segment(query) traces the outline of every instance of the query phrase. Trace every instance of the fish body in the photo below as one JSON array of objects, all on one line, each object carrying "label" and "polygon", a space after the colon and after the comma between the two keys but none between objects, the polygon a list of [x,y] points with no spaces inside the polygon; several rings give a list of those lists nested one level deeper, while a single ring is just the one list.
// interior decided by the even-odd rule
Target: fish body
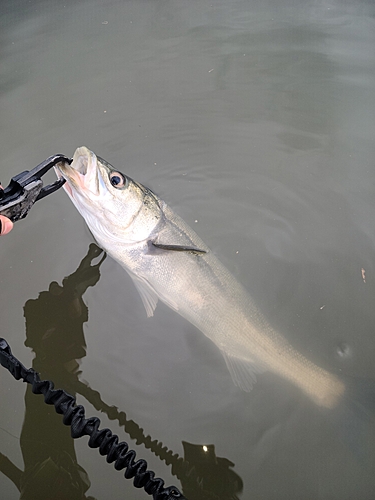
[{"label": "fish body", "polygon": [[56,168],[57,176],[67,179],[64,188],[83,217],[99,245],[111,256],[122,265],[132,278],[141,296],[148,316],[152,315],[159,299],[193,324],[221,350],[235,384],[247,391],[251,389],[257,373],[271,371],[290,381],[301,389],[319,406],[334,408],[345,393],[345,386],[336,376],[315,365],[292,347],[282,335],[272,328],[244,288],[220,262],[204,242],[168,205],[149,189],[120,172],[86,148],[82,147],[76,150],[72,164],[60,163]]}]

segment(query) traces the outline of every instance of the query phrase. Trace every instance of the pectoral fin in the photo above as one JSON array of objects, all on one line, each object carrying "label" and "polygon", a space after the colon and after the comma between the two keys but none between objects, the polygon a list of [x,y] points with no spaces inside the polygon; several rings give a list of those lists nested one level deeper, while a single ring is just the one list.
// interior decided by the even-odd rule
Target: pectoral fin
[{"label": "pectoral fin", "polygon": [[203,250],[193,247],[177,245],[162,244],[153,242],[152,241],[152,245],[160,249],[169,251],[188,252],[196,254],[203,254],[208,253],[204,250]]},{"label": "pectoral fin", "polygon": [[222,350],[223,355],[228,369],[235,385],[247,392],[251,391],[256,381],[256,375],[267,370],[263,367],[255,360],[245,360],[231,355]]}]

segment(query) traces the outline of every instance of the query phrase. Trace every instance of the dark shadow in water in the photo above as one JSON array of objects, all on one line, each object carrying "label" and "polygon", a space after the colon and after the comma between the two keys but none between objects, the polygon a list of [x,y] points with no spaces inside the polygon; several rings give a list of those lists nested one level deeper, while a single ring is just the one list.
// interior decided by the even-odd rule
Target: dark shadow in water
[{"label": "dark shadow in water", "polygon": [[[26,340],[24,344],[36,352],[32,367],[44,378],[52,379],[57,387],[63,387],[74,395],[74,381],[78,379],[79,360],[86,356],[86,347],[82,325],[88,320],[88,309],[83,301],[82,296],[89,286],[93,286],[98,282],[100,275],[99,268],[106,255],[95,265],[91,265],[93,260],[103,252],[100,248],[93,244],[75,272],[63,280],[62,286],[55,282],[51,283],[48,291],[42,291],[37,299],[27,301],[24,308],[26,323]],[[84,495],[91,485],[87,473],[77,462],[73,439],[70,435],[70,428],[62,425],[61,416],[57,415],[53,409],[33,394],[30,384],[25,393],[25,416],[21,434],[20,443],[24,464],[24,472],[17,468],[5,456],[0,463],[0,470],[11,479],[18,489],[22,500],[46,499],[63,500],[88,500],[93,498]]]},{"label": "dark shadow in water", "polygon": [[[64,279],[61,286],[56,282],[51,283],[48,291],[41,292],[38,298],[27,300],[24,309],[26,324],[26,345],[36,352],[32,367],[44,378],[53,380],[55,387],[62,388],[74,396],[78,393],[84,396],[96,409],[106,413],[111,420],[117,420],[133,440],[143,445],[171,467],[172,474],[180,480],[184,495],[195,500],[215,499],[220,500],[236,500],[243,487],[242,479],[231,469],[235,465],[227,459],[216,456],[214,445],[195,445],[183,441],[184,458],[180,457],[146,434],[136,422],[127,419],[126,413],[104,403],[99,393],[80,380],[79,362],[86,354],[86,345],[82,326],[88,319],[88,309],[82,297],[88,287],[95,286],[100,277],[100,267],[105,258],[105,253],[97,264],[92,265],[93,260],[102,255],[102,250],[92,243],[87,253],[74,273]],[[90,486],[90,480],[85,470],[78,464],[70,428],[62,425],[61,416],[56,414],[54,409],[32,393],[31,386],[28,385],[25,396],[25,416],[20,441],[24,465],[24,471],[15,466],[8,458],[0,453],[0,471],[10,479],[18,489],[22,500],[95,500],[85,494]]]},{"label": "dark shadow in water", "polygon": [[170,465],[172,474],[180,480],[184,496],[190,499],[201,500],[211,499],[224,500],[237,500],[236,494],[241,492],[243,488],[243,481],[231,468],[235,465],[228,459],[216,456],[214,445],[193,444],[183,441],[184,458],[174,453],[157,440],[153,440],[151,436],[145,434],[144,430],[134,421],[128,419],[126,413],[113,406],[108,405],[102,400],[99,392],[94,390],[82,381],[77,380],[75,391],[80,394],[98,410],[106,414],[110,420],[117,420],[127,433],[138,445],[142,444],[156,456]]}]

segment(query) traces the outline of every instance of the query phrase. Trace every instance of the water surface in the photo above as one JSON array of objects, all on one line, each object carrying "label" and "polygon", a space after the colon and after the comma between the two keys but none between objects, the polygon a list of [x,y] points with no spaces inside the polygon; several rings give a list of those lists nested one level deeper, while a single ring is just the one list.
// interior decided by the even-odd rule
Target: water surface
[{"label": "water surface", "polygon": [[[63,3],[4,1],[0,18],[0,62],[1,180],[5,185],[11,177],[56,153],[70,155],[83,144],[129,175],[156,191],[192,226],[250,293],[271,323],[306,357],[343,378],[374,380],[375,219],[374,215],[375,13],[373,2],[317,1],[150,1],[104,2],[91,0]],[[272,374],[262,374],[250,395],[234,387],[220,353],[201,333],[161,303],[152,319],[147,319],[140,298],[127,274],[109,258],[88,274],[76,271],[93,238],[63,191],[37,203],[25,221],[18,222],[11,236],[1,239],[1,332],[20,359],[71,392],[77,392],[89,415],[99,415],[103,422],[131,444],[159,476],[183,489],[188,498],[206,498],[173,469],[142,443],[147,435],[205,470],[205,488],[222,498],[329,499],[372,498],[375,492],[373,438],[373,425],[362,429],[371,451],[362,459],[342,439],[332,418],[321,412],[296,389]],[[46,452],[46,445],[62,427],[50,408],[41,409],[22,384],[1,371],[0,451],[21,471],[29,472],[22,483],[31,498],[46,498],[56,477],[48,455],[60,464],[67,498],[147,498],[82,440],[72,443],[64,428]],[[145,431],[131,435],[88,402],[92,395],[85,385],[99,392],[103,402],[123,412]],[[1,495],[8,500],[21,498],[13,481],[0,474]],[[31,464],[48,464],[46,480],[41,482]],[[192,448],[182,442],[215,446],[215,451]]]}]

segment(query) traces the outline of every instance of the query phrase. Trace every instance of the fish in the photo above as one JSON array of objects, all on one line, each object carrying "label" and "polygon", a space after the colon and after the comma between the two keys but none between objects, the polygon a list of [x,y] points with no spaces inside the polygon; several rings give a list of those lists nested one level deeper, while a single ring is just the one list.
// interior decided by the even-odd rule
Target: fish
[{"label": "fish", "polygon": [[151,190],[123,173],[85,147],[78,147],[75,152],[71,164],[61,162],[55,166],[57,177],[65,179],[64,189],[79,212],[83,217],[98,244],[127,271],[139,292],[148,316],[152,316],[159,299],[192,324],[214,343],[221,352],[235,385],[246,391],[251,390],[259,374],[268,371],[278,375],[295,385],[317,405],[328,409],[336,407],[345,394],[346,386],[336,375],[316,365],[293,347],[284,336],[271,326],[248,292],[235,278],[191,227]]}]

